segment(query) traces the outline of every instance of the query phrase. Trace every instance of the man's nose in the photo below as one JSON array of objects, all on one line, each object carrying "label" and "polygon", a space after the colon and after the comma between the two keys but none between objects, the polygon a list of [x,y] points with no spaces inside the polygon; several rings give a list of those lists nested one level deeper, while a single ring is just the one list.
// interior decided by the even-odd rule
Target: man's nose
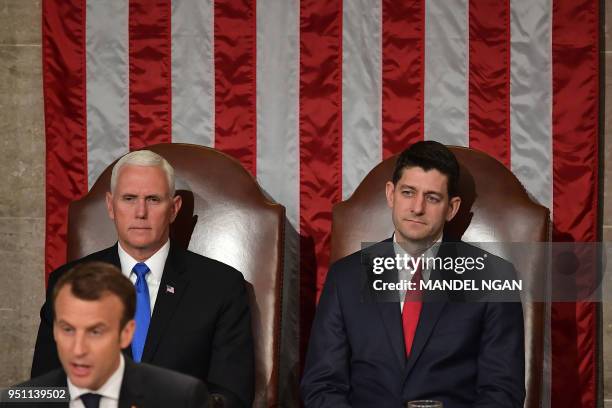
[{"label": "man's nose", "polygon": [[423,195],[419,194],[417,194],[412,201],[412,206],[411,211],[416,214],[419,215],[424,213],[425,199]]},{"label": "man's nose", "polygon": [[87,354],[88,348],[86,337],[85,333],[77,333],[74,338],[73,349],[73,354],[76,356],[83,356]]},{"label": "man's nose", "polygon": [[138,199],[136,204],[135,213],[136,218],[140,218],[143,219],[147,217],[147,206],[146,199]]}]

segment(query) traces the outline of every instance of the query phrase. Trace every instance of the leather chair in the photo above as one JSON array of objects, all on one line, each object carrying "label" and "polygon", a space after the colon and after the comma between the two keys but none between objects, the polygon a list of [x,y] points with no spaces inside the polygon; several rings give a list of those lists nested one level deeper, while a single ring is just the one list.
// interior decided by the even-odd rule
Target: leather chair
[{"label": "leather chair", "polygon": [[[462,201],[458,214],[445,228],[445,234],[454,239],[460,238],[469,243],[497,242],[496,247],[501,253],[495,254],[503,256],[516,250],[516,246],[509,243],[550,242],[550,226],[548,209],[532,201],[518,179],[502,164],[483,152],[461,147],[450,147],[460,164],[459,190]],[[361,249],[362,242],[377,242],[390,237],[394,229],[385,195],[385,183],[391,179],[397,156],[393,156],[376,166],[364,179],[350,198],[334,206],[333,213],[331,251],[331,262]],[[546,304],[523,298],[525,329],[526,371],[526,396],[525,407],[540,407],[543,393],[544,347]],[[520,278],[529,281],[529,287],[541,289],[545,283],[546,258],[542,256],[544,251],[526,251],[515,266]]]},{"label": "leather chair", "polygon": [[[177,182],[176,190],[183,198],[183,205],[171,229],[171,237],[182,245],[195,252],[223,262],[242,272],[249,285],[249,291],[255,347],[255,397],[253,407],[277,406],[280,344],[281,300],[283,239],[285,214],[284,207],[268,200],[254,179],[237,161],[222,153],[206,147],[184,144],[159,144],[147,148],[165,157],[174,168]],[[105,207],[105,194],[110,185],[112,164],[102,174],[87,195],[70,205],[68,229],[68,259],[72,260],[112,245],[116,240],[114,225],[108,218]]]}]

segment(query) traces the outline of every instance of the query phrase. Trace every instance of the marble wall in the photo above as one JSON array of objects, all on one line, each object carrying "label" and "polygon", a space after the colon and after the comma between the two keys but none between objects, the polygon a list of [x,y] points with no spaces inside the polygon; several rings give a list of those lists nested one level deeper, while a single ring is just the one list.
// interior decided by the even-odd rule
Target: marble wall
[{"label": "marble wall", "polygon": [[0,0],[0,174],[0,258],[2,262],[0,269],[0,361],[0,388],[28,378],[37,325],[39,309],[44,297],[44,224],[45,208],[44,171],[45,147],[43,125],[43,108],[41,54],[41,0]]},{"label": "marble wall", "polygon": [[[38,309],[44,297],[43,265],[44,243],[44,147],[41,51],[41,0],[0,0],[0,173],[0,259],[4,260],[0,272],[0,370],[0,388],[28,378],[38,318]],[[606,14],[605,46],[602,51],[606,69],[605,82],[606,95],[605,104],[605,163],[612,163],[612,28],[612,7],[608,7]],[[604,384],[606,407],[612,408],[612,304],[604,304]],[[612,165],[605,166],[604,221],[604,239],[612,242]]]}]

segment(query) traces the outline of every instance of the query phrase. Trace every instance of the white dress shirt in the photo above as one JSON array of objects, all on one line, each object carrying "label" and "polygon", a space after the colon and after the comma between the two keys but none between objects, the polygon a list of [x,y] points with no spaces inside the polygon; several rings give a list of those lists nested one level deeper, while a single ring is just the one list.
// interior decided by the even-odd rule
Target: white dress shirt
[{"label": "white dress shirt", "polygon": [[81,395],[89,393],[94,393],[101,396],[99,408],[118,408],[119,397],[124,374],[125,364],[123,355],[120,352],[120,362],[118,368],[98,390],[92,390],[76,387],[67,377],[68,388],[70,395],[70,399],[69,408],[84,408],[84,404],[80,398]]},{"label": "white dress shirt", "polygon": [[[142,262],[146,264],[150,271],[145,278],[148,287],[150,300],[150,309],[152,314],[162,278],[164,268],[170,247],[170,241],[168,240],[158,251],[149,258]],[[136,273],[132,272],[133,267],[140,261],[136,260],[123,249],[120,243],[118,243],[118,251],[122,273],[127,277],[135,284],[137,279]]]},{"label": "white dress shirt", "polygon": [[[442,241],[442,235],[441,235],[432,246],[423,254],[425,258],[435,257],[438,251]],[[402,281],[406,280],[411,281],[414,272],[413,269],[408,266],[408,268],[398,270],[398,280]],[[408,254],[397,240],[396,235],[393,233],[393,245],[395,254],[403,257],[404,255],[413,256]],[[426,268],[421,269],[422,280],[426,282],[430,279],[431,270]],[[404,300],[406,291],[400,291],[400,311],[404,310],[403,309]]]}]

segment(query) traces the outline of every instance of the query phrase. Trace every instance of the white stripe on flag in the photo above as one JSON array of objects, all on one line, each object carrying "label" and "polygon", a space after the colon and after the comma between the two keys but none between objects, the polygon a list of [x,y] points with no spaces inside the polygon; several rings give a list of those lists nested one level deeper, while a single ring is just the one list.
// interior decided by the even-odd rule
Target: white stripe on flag
[{"label": "white stripe on flag", "polygon": [[290,225],[285,225],[286,231],[284,236],[283,295],[281,351],[282,357],[278,373],[280,377],[279,396],[282,406],[298,400],[294,387],[288,385],[298,381],[298,374],[294,368],[299,358],[300,285],[299,261],[300,257],[299,224],[299,171],[300,165],[298,124],[299,77],[299,0],[257,0],[256,5],[256,42],[257,46],[256,61],[256,114],[257,130],[256,163],[257,181],[267,194],[274,200],[285,206],[287,219]]},{"label": "white stripe on flag", "polygon": [[382,160],[382,69],[381,63],[382,53],[382,6],[380,1],[360,0],[344,0],[343,5],[343,31],[342,116],[342,174],[342,198],[347,199],[372,168]]},{"label": "white stripe on flag", "polygon": [[511,5],[511,90],[510,94],[511,158],[512,170],[536,201],[552,210],[552,81],[552,59],[551,40],[552,26],[552,7],[551,0],[512,0]]},{"label": "white stripe on flag", "polygon": [[[510,4],[511,10],[511,80],[510,103],[511,155],[511,168],[533,198],[550,209],[552,220],[553,200],[553,192],[552,169],[553,165],[552,134],[552,0],[512,0]],[[542,407],[550,407],[551,401],[551,326],[550,303],[547,303],[544,330],[544,377],[542,395]]]},{"label": "white stripe on flag", "polygon": [[271,198],[285,206],[287,218],[295,229],[299,231],[299,151],[298,118],[299,80],[298,76],[299,64],[299,0],[291,0],[279,2],[275,0],[258,0],[257,5],[257,76],[257,162],[256,166],[258,182]]},{"label": "white stripe on flag", "polygon": [[469,146],[468,123],[468,76],[467,72],[468,62],[468,13],[467,0],[452,1],[442,0],[431,0],[426,2],[425,19],[425,35],[424,134],[425,140],[435,140],[445,144],[464,146]]},{"label": "white stripe on flag", "polygon": [[88,0],[86,6],[86,77],[88,188],[92,186],[103,170],[114,160],[129,150],[128,84],[128,3],[124,1],[106,1]]},{"label": "white stripe on flag", "polygon": [[172,141],[197,144],[212,147],[214,145],[214,61],[213,4],[212,0],[172,0],[172,19],[171,23],[172,37],[171,43],[172,99]]}]

